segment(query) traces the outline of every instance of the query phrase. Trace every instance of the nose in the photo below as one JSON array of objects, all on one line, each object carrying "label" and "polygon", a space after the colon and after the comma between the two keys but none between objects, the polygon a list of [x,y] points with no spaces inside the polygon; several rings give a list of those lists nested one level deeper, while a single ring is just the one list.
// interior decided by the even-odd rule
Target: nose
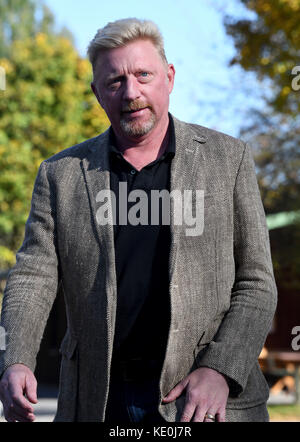
[{"label": "nose", "polygon": [[124,91],[123,98],[127,101],[132,101],[138,99],[140,96],[140,91],[139,84],[135,76],[127,78],[127,79],[124,86]]}]

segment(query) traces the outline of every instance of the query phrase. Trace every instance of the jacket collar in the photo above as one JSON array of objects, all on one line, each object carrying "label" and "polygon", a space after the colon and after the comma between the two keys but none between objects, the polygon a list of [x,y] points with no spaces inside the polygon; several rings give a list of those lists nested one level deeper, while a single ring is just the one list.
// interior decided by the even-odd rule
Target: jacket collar
[{"label": "jacket collar", "polygon": [[[170,126],[175,138],[175,163],[179,162],[178,166],[188,157],[192,158],[193,154],[197,154],[200,146],[206,143],[207,139],[207,135],[204,133],[204,129],[198,133],[194,131],[192,126],[175,118],[170,112],[169,114],[170,122]],[[96,169],[99,171],[110,171],[109,157],[111,134],[112,129],[110,126],[105,132],[94,138],[90,141],[88,149],[89,151],[88,157],[89,165],[89,169]],[[173,168],[173,173],[175,172],[176,168]]]}]

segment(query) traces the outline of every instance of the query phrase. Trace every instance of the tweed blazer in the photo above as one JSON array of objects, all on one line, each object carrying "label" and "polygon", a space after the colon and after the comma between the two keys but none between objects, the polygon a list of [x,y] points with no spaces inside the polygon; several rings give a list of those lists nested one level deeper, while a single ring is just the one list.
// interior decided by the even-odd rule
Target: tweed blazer
[{"label": "tweed blazer", "polygon": [[[169,266],[169,292],[171,319],[168,338],[160,380],[158,410],[167,422],[179,421],[185,400],[184,393],[173,403],[162,404],[161,400],[175,385],[192,371],[201,366],[211,367],[227,376],[230,381],[230,394],[226,409],[234,410],[249,409],[267,401],[269,390],[259,367],[258,357],[270,327],[276,306],[277,292],[273,272],[267,226],[250,147],[240,140],[207,128],[179,121],[170,114],[170,121],[174,128],[176,147],[176,153],[171,165],[171,190],[204,190],[204,230],[200,236],[186,236],[185,227],[172,222],[173,207],[171,211],[171,244]],[[35,183],[30,213],[26,225],[24,242],[17,254],[17,261],[9,276],[4,295],[1,324],[7,332],[7,348],[0,358],[0,373],[13,363],[22,363],[34,370],[41,339],[50,310],[58,290],[63,290],[66,304],[67,331],[60,348],[62,356],[57,414],[54,421],[104,421],[109,388],[110,370],[115,324],[117,291],[113,229],[113,225],[99,225],[96,218],[98,206],[96,196],[101,189],[110,189],[108,146],[110,128],[103,134],[67,149],[41,163]]]}]

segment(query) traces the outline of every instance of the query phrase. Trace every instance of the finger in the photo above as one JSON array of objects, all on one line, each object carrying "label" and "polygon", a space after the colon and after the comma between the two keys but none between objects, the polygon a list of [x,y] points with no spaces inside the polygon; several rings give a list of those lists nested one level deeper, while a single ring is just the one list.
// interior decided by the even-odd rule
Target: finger
[{"label": "finger", "polygon": [[11,414],[16,415],[20,418],[25,419],[29,421],[31,421],[35,420],[35,416],[33,412],[34,411],[29,411],[22,406],[20,406],[15,402],[14,401],[12,397],[7,398],[3,403],[3,407],[5,414],[6,415],[10,416]]},{"label": "finger", "polygon": [[192,422],[202,422],[204,421],[204,417],[205,413],[204,409],[199,406],[197,406],[193,417]]},{"label": "finger", "polygon": [[35,378],[33,377],[26,377],[25,386],[25,392],[26,396],[31,403],[36,403],[38,402],[37,397],[37,382]]},{"label": "finger", "polygon": [[33,416],[26,418],[24,416],[18,415],[18,414],[14,412],[10,412],[7,416],[9,416],[5,419],[9,422],[32,422],[35,420],[35,416],[31,415]]},{"label": "finger", "polygon": [[217,408],[212,405],[208,407],[206,402],[204,401],[200,401],[199,405],[198,405],[194,416],[193,421],[198,422],[215,422],[216,418],[216,410]]},{"label": "finger", "polygon": [[180,382],[163,398],[164,403],[165,402],[169,402],[173,401],[178,397],[179,397],[184,389],[188,383],[188,379],[185,380]]},{"label": "finger", "polygon": [[30,413],[33,413],[33,408],[29,401],[26,399],[23,393],[23,389],[21,385],[17,383],[11,383],[10,385],[9,383],[9,388],[7,396],[7,399],[9,403],[11,402],[21,408]]},{"label": "finger", "polygon": [[24,413],[24,411],[19,412],[15,407],[4,408],[3,413],[5,418],[8,422],[12,421],[29,422],[33,422],[36,418],[36,416],[32,413]]},{"label": "finger", "polygon": [[202,421],[207,422],[208,422],[212,423],[217,421],[217,418],[216,413],[212,411],[208,411],[204,416],[204,420]]},{"label": "finger", "polygon": [[221,409],[220,408],[216,414],[216,421],[219,422],[226,422],[226,409],[224,408]]},{"label": "finger", "polygon": [[11,406],[7,407],[4,408],[4,415],[5,419],[9,422],[17,422],[15,421],[22,422],[31,422],[35,420],[35,416],[33,414],[29,414],[26,416],[22,415],[24,414],[19,414],[15,409],[12,403]]},{"label": "finger", "polygon": [[16,414],[20,418],[24,419],[28,419],[28,421],[32,421],[35,420],[35,416],[34,416],[33,412],[27,410],[22,407],[21,407],[14,402],[11,396],[7,397],[6,396],[4,401],[3,399],[3,406],[5,418],[6,418],[12,414]]},{"label": "finger", "polygon": [[21,417],[30,421],[35,419],[35,417],[34,413],[27,410],[13,402],[12,402],[8,408],[8,410],[10,410],[14,413]]},{"label": "finger", "polygon": [[195,405],[190,402],[189,402],[187,403],[186,403],[181,416],[180,422],[190,422],[192,418],[195,411]]},{"label": "finger", "polygon": [[26,416],[15,414],[15,417],[16,415],[18,421],[21,422],[34,422],[36,418],[36,416],[35,415],[31,413],[32,414],[30,414]]},{"label": "finger", "polygon": [[215,423],[216,422],[216,418],[214,419],[206,417],[205,417],[203,421],[203,422],[210,423]]}]

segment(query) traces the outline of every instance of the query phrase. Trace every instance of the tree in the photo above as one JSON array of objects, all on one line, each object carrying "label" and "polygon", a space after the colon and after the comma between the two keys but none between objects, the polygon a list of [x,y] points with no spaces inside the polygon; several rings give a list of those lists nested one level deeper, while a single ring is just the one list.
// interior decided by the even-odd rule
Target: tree
[{"label": "tree", "polygon": [[270,88],[268,102],[275,111],[295,117],[299,114],[300,106],[299,93],[292,88],[292,80],[294,79],[293,68],[299,64],[300,38],[300,0],[239,0],[247,9],[255,13],[253,19],[234,19],[230,16],[225,17],[225,25],[228,34],[232,36],[236,49],[236,54],[231,63],[241,65],[246,71],[254,71],[260,79],[268,80]]},{"label": "tree", "polygon": [[[241,136],[249,141],[254,149],[254,154],[258,172],[258,180],[266,213],[274,213],[299,210],[300,204],[300,120],[299,116],[300,104],[300,91],[292,89],[293,73],[294,67],[299,64],[300,42],[300,24],[299,20],[300,6],[300,0],[240,0],[247,10],[253,12],[252,18],[244,19],[229,17],[225,17],[225,24],[227,32],[233,39],[236,49],[236,54],[230,64],[238,64],[246,71],[253,71],[265,89],[265,98],[266,106],[264,110],[252,110],[249,114],[249,119],[241,131]],[[273,246],[273,261],[277,280],[283,285],[300,288],[299,268],[300,264],[300,223],[280,229],[271,230],[271,242]]]},{"label": "tree", "polygon": [[300,157],[299,153],[300,133],[300,128],[298,120],[280,115],[274,115],[271,117],[262,112],[252,112],[248,125],[243,127],[240,134],[242,138],[247,139],[253,148],[253,151],[257,168],[257,176],[266,213],[271,214],[287,211],[294,211],[299,210],[300,204]]},{"label": "tree", "polygon": [[251,19],[238,19],[226,16],[225,21],[226,30],[232,37],[237,51],[230,64],[239,64],[244,70],[255,72],[259,80],[264,80],[263,85],[266,89],[265,98],[266,106],[263,111],[252,110],[250,117],[241,131],[241,135],[250,139],[255,149],[255,156],[264,203],[267,213],[274,213],[286,210],[297,210],[300,206],[300,151],[299,147],[300,135],[300,91],[292,90],[292,83],[295,77],[292,73],[294,68],[299,61],[300,45],[300,0],[239,0],[241,4],[254,13]]},{"label": "tree", "polygon": [[42,33],[38,33],[34,36],[12,41],[10,48],[10,57],[0,59],[0,65],[5,68],[7,87],[5,91],[1,91],[0,114],[0,269],[13,265],[15,253],[21,243],[24,232],[24,225],[29,212],[33,184],[39,165],[44,159],[61,150],[98,134],[108,127],[107,117],[90,91],[91,69],[88,61],[80,57],[69,40],[61,36]]},{"label": "tree", "polygon": [[[265,210],[267,214],[286,213],[298,213],[300,205],[300,160],[299,156],[300,128],[298,122],[289,118],[289,124],[280,116],[269,118],[260,113],[254,113],[251,118],[252,123],[241,131],[242,138],[247,138],[253,148],[257,172],[258,181]],[[295,221],[290,225],[270,231],[272,250],[272,256],[276,279],[281,286],[296,289],[300,289],[299,269],[300,265],[300,226],[298,217],[294,217]]]},{"label": "tree", "polygon": [[18,40],[22,40],[28,37],[34,37],[39,32],[50,33],[54,33],[54,17],[50,10],[40,0],[0,0],[0,57],[9,57],[12,42]]}]

